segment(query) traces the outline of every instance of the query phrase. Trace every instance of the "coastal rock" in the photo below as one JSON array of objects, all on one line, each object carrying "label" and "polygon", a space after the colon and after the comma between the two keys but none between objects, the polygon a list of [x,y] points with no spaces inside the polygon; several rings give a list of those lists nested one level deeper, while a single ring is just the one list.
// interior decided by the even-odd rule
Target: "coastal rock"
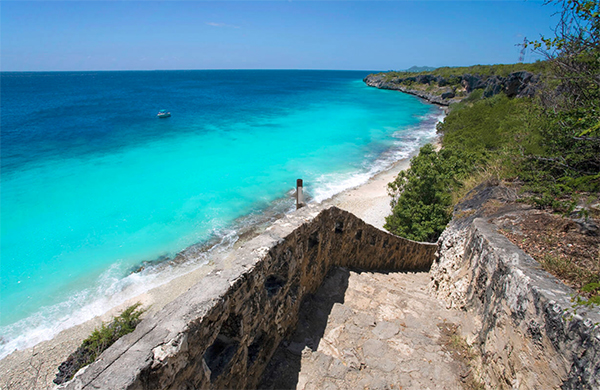
[{"label": "coastal rock", "polygon": [[522,72],[515,72],[510,74],[505,81],[504,85],[505,85],[504,91],[509,97],[513,97],[518,95],[523,89],[526,84],[528,84],[533,76],[531,73],[524,71]]},{"label": "coastal rock", "polygon": [[514,196],[507,188],[483,185],[466,195],[464,202],[456,206],[453,221],[439,239],[440,252],[438,260],[432,265],[430,291],[438,297],[447,301],[449,307],[461,308],[480,317],[482,326],[477,330],[473,345],[483,357],[479,369],[484,381],[490,388],[511,389],[516,386],[520,389],[557,388],[568,389],[600,389],[600,325],[600,313],[597,308],[581,309],[574,316],[571,299],[575,292],[541,269],[539,264],[504,237],[488,221],[491,217],[484,212],[488,201],[497,206]]},{"label": "coastal rock", "polygon": [[419,83],[420,84],[427,84],[431,83],[432,79],[434,79],[434,76],[432,75],[420,75],[415,77],[415,82]]},{"label": "coastal rock", "polygon": [[492,76],[486,80],[485,84],[484,97],[490,97],[495,95],[501,92],[503,88],[502,83],[503,82],[501,78],[497,76]]},{"label": "coastal rock", "polygon": [[[538,89],[539,76],[527,71],[512,72],[506,77],[494,75],[490,76],[483,76],[476,74],[467,74],[446,78],[442,76],[429,74],[425,75],[410,76],[405,78],[388,78],[386,74],[372,74],[363,79],[367,85],[382,89],[397,90],[420,97],[432,103],[447,106],[452,103],[459,101],[466,96],[457,96],[456,86],[461,86],[467,95],[478,89],[482,89],[484,97],[490,97],[503,92],[510,97],[533,97]],[[455,86],[449,89],[448,86]]]},{"label": "coastal rock", "polygon": [[481,76],[477,75],[466,74],[462,76],[461,75],[462,82],[461,80],[461,85],[465,88],[468,93],[470,93],[476,89],[483,89],[487,86],[486,85]]},{"label": "coastal rock", "polygon": [[[363,80],[367,85],[382,89],[396,90],[417,96],[435,104],[446,106],[454,102],[460,101],[460,98],[450,97],[443,98],[437,91],[428,91],[420,89],[408,87],[400,83],[406,80],[421,85],[420,80],[424,84],[428,84],[433,81],[438,80],[431,75],[409,77],[404,79],[395,79],[387,80],[385,75],[369,75]],[[447,87],[442,89],[447,92]]]},{"label": "coastal rock", "polygon": [[448,88],[441,94],[441,98],[447,100],[455,97],[455,95],[454,91],[450,88]]}]

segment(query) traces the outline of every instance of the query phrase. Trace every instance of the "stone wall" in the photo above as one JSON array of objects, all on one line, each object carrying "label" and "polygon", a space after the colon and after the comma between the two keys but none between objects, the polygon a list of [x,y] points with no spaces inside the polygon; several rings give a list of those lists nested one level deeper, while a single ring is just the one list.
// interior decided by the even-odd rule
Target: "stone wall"
[{"label": "stone wall", "polygon": [[308,206],[278,221],[263,234],[245,244],[196,285],[155,315],[142,321],[135,331],[121,339],[101,355],[97,361],[78,373],[74,379],[61,387],[71,389],[145,389],[254,388],[279,343],[294,330],[301,302],[306,295],[315,292],[332,266],[341,266],[365,270],[391,271],[429,269],[438,246],[431,244],[419,243],[397,237],[366,224],[352,214],[333,207],[323,210],[318,206]]},{"label": "stone wall", "polygon": [[598,309],[579,310],[577,315],[573,315],[571,299],[575,292],[541,269],[540,265],[497,231],[494,225],[487,222],[487,218],[479,218],[485,202],[491,199],[498,203],[506,194],[496,187],[476,190],[467,203],[456,207],[454,220],[439,239],[440,255],[431,268],[432,283],[430,287],[437,296],[446,300],[450,306],[471,311],[480,317],[481,327],[473,343],[481,354],[480,375],[483,382],[493,389],[600,389],[600,313]]}]

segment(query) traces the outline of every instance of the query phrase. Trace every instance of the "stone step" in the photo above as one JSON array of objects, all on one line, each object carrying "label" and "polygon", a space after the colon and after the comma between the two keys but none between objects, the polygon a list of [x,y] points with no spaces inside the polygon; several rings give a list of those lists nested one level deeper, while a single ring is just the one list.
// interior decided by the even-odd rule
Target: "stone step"
[{"label": "stone step", "polygon": [[[339,268],[331,273],[322,287],[302,309],[298,329],[284,348],[287,354],[294,354],[298,361],[292,366],[299,367],[299,372],[279,372],[279,376],[297,376],[296,389],[460,389],[465,368],[460,360],[456,361],[444,346],[440,325],[452,324],[452,329],[459,329],[468,319],[466,313],[448,310],[443,303],[427,293],[426,288],[429,278],[428,273],[361,273]],[[270,382],[263,381],[262,388],[282,388],[275,375]]]}]

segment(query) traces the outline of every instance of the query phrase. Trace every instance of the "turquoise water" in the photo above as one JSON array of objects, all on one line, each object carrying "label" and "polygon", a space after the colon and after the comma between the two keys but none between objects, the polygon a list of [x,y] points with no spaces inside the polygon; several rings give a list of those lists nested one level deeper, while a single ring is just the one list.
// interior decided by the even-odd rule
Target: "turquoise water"
[{"label": "turquoise water", "polygon": [[[132,274],[142,263],[171,258],[189,246],[210,242],[227,248],[235,241],[242,224],[254,223],[265,209],[286,212],[295,208],[289,193],[298,178],[302,178],[311,201],[321,201],[349,187],[357,186],[398,158],[403,158],[433,137],[440,110],[405,94],[368,88],[362,81],[367,72],[303,71],[174,71],[148,72],[2,73],[1,285],[0,356],[54,336],[58,332],[101,313],[131,297],[163,283],[205,260],[201,252],[181,266],[151,267]],[[156,111],[165,108],[172,112],[172,118],[156,119]]]}]

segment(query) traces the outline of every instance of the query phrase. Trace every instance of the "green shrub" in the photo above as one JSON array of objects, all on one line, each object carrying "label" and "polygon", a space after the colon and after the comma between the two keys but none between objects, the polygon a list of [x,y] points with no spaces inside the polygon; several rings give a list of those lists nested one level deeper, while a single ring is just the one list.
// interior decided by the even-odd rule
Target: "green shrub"
[{"label": "green shrub", "polygon": [[510,99],[502,94],[486,99],[481,99],[481,94],[476,94],[472,99],[454,106],[449,114],[437,129],[443,133],[443,149],[439,152],[435,152],[430,144],[421,148],[419,155],[411,160],[411,166],[407,171],[401,172],[395,180],[389,184],[389,192],[392,197],[392,214],[386,218],[385,228],[396,235],[419,241],[435,242],[451,218],[453,198],[461,189],[463,180],[476,171],[485,172],[489,164],[496,166],[503,166],[503,174],[513,174],[517,171],[522,158],[523,150],[537,133],[533,130],[538,123],[532,120],[531,110],[532,102],[528,99]]},{"label": "green shrub", "polygon": [[526,135],[529,131],[525,116],[531,103],[530,99],[511,99],[502,93],[487,99],[480,99],[481,94],[476,91],[472,95],[456,106],[439,126],[439,130],[443,133],[443,141],[444,147],[453,147],[469,151],[478,154],[484,161],[492,152],[498,152],[511,143],[518,136]]},{"label": "green shrub", "polygon": [[79,369],[94,362],[99,355],[123,336],[133,331],[141,320],[141,315],[146,311],[142,309],[137,309],[141,306],[141,302],[128,307],[119,315],[113,318],[111,322],[107,324],[103,323],[100,327],[95,329],[88,338],[83,341],[80,347],[68,357],[66,361],[59,366],[59,372],[54,380],[54,383],[61,384],[72,379]]},{"label": "green shrub", "polygon": [[111,323],[107,324],[103,323],[100,328],[96,328],[88,338],[83,341],[82,346],[91,352],[88,357],[87,365],[92,362],[105,350],[120,338],[125,335],[132,332],[140,321],[140,317],[144,312],[144,310],[137,310],[142,303],[137,303],[125,309],[120,315],[115,317]]},{"label": "green shrub", "polygon": [[388,184],[388,191],[392,198],[392,214],[386,218],[385,228],[391,232],[400,236],[418,241],[424,241],[435,242],[451,218],[452,190],[460,185],[459,179],[472,169],[472,157],[456,150],[444,149],[438,153],[434,150],[432,145],[428,144],[420,148],[420,153],[411,160],[411,167],[407,170],[401,172],[394,181]]}]

